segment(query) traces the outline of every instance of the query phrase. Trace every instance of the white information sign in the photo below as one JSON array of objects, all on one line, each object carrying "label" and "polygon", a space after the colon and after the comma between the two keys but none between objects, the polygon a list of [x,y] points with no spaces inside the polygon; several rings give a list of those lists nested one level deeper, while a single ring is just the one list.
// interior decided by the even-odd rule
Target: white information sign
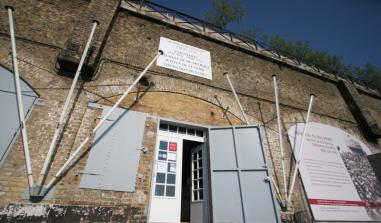
[{"label": "white information sign", "polygon": [[[381,221],[381,185],[376,176],[367,158],[371,153],[368,147],[353,136],[340,129],[323,124],[310,122],[308,125],[305,140],[299,168],[311,210],[316,221]],[[304,124],[298,124],[291,127],[288,131],[288,133],[292,146],[298,150],[300,145]]]},{"label": "white information sign", "polygon": [[159,49],[163,51],[164,55],[159,57],[157,60],[157,66],[159,66],[200,77],[212,80],[212,76],[211,61],[210,52],[199,48],[195,47],[179,42],[163,37],[161,37],[160,40]]}]

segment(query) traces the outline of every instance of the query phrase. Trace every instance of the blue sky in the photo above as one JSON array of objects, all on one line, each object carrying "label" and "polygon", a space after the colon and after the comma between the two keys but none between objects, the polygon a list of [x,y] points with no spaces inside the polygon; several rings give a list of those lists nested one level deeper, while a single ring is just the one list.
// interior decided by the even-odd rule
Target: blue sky
[{"label": "blue sky", "polygon": [[[298,41],[305,41],[309,42],[310,46],[317,50],[322,50],[334,55],[342,56],[345,63],[363,67],[367,61],[381,69],[381,0],[286,0],[240,0],[246,9],[246,13],[241,24],[230,24],[227,29],[236,32],[248,28],[258,29],[263,33],[272,36],[278,34],[287,40]],[[203,18],[204,12],[211,8],[211,0],[177,0],[151,0],[154,2],[198,18]]]}]

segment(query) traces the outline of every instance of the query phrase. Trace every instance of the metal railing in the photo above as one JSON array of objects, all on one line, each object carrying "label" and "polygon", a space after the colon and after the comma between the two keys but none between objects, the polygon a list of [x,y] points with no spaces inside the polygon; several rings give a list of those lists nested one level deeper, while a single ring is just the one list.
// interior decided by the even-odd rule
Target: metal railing
[{"label": "metal railing", "polygon": [[331,70],[324,68],[319,64],[306,61],[299,57],[272,46],[268,43],[263,41],[259,41],[247,36],[240,34],[238,34],[200,19],[152,2],[144,0],[125,0],[123,3],[129,8],[133,9],[137,12],[154,17],[158,17],[162,20],[185,29],[188,29],[232,44],[270,57],[272,58],[313,73],[320,76],[324,76],[336,79],[341,79],[349,81],[361,88],[370,92],[371,93],[380,95],[379,89],[371,84],[365,83],[360,79],[336,72],[335,70]]}]

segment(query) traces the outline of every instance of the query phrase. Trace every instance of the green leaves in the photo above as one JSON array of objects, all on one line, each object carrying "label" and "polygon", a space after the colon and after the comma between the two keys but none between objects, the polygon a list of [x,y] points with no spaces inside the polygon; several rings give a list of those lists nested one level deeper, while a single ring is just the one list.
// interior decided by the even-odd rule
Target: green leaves
[{"label": "green leaves", "polygon": [[377,88],[381,91],[381,71],[376,67],[372,64],[368,63],[362,68],[356,66],[352,68],[352,65],[345,64],[341,56],[333,55],[323,51],[316,50],[309,46],[308,42],[297,41],[297,42],[288,41],[278,35],[271,37],[267,37],[269,45],[274,48],[279,50],[289,55],[295,56],[299,58],[304,62],[317,65],[320,68],[326,71],[331,73],[349,77],[360,81],[367,85]]},{"label": "green leaves", "polygon": [[[297,57],[302,61],[308,64],[316,65],[321,69],[327,72],[355,79],[362,82],[367,85],[377,88],[381,91],[381,71],[376,67],[368,63],[362,68],[356,66],[352,68],[352,65],[345,64],[341,56],[333,55],[326,52],[313,49],[307,41],[295,41],[297,42],[288,41],[279,35],[272,36],[272,37],[262,33],[259,29],[248,28],[240,32],[242,35],[252,39],[260,39],[274,49],[279,50],[285,55],[293,57]],[[229,23],[233,22],[240,23],[245,13],[245,9],[239,0],[212,0],[212,10],[204,13],[204,20],[221,28],[226,28]]]},{"label": "green leaves", "polygon": [[241,4],[239,0],[234,0],[236,1],[231,2],[227,0],[212,0],[212,11],[207,11],[204,15],[204,19],[208,22],[222,28],[226,28],[226,27],[229,23],[234,22],[239,23],[244,15],[245,13],[245,9]]}]

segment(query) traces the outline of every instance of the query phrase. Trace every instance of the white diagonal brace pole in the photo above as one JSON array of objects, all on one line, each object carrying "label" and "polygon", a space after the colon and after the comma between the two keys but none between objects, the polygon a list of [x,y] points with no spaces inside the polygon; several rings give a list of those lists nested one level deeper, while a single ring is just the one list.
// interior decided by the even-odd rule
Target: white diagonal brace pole
[{"label": "white diagonal brace pole", "polygon": [[274,75],[272,76],[273,80],[275,97],[276,111],[277,115],[278,133],[280,148],[281,161],[282,179],[283,177],[284,193],[286,197],[287,195],[287,188],[285,170],[284,155],[283,138],[281,125],[281,121],[279,103],[278,93],[277,84],[276,75]]},{"label": "white diagonal brace pole", "polygon": [[237,95],[233,85],[232,85],[231,81],[227,72],[224,73],[224,74],[226,77],[228,81],[233,93],[236,100],[238,104],[242,114],[244,118],[247,125],[249,124],[249,122],[244,111],[242,106]]},{"label": "white diagonal brace pole", "polygon": [[38,184],[40,187],[38,193],[40,192],[44,183],[47,174],[49,170],[49,167],[56,149],[58,138],[62,131],[64,126],[65,120],[67,116],[67,111],[70,106],[72,98],[73,93],[76,85],[84,63],[86,58],[96,29],[99,24],[97,21],[93,21],[93,25],[89,36],[83,52],[78,66],[73,80],[68,94],[59,120],[56,126],[52,141],[51,142],[47,155],[40,173],[40,178],[39,176]]},{"label": "white diagonal brace pole", "polygon": [[[227,72],[224,73],[228,81],[233,93],[236,100],[238,104],[242,114],[245,120],[246,124],[246,125],[250,125],[249,121],[248,120],[241,104],[235,90],[233,85],[232,84]],[[281,195],[278,187],[275,183],[272,177],[268,177],[268,179],[273,185],[275,189],[276,194],[279,200],[282,201],[283,199]]]},{"label": "white diagonal brace pole", "polygon": [[28,144],[28,140],[26,128],[25,118],[23,109],[21,89],[20,85],[18,65],[15,39],[13,19],[13,8],[9,6],[6,6],[7,12],[8,10],[9,25],[11,40],[12,55],[13,65],[13,69],[15,77],[16,93],[17,98],[18,112],[20,124],[20,129],[22,137],[23,148],[24,152],[26,168],[27,176],[28,178],[29,190],[34,186],[31,163]]},{"label": "white diagonal brace pole", "polygon": [[81,153],[82,148],[86,145],[92,135],[101,127],[104,122],[111,114],[120,104],[123,101],[133,88],[145,74],[158,58],[159,56],[163,54],[163,51],[159,50],[159,52],[154,58],[147,66],[139,75],[136,79],[130,86],[113,106],[103,117],[100,121],[92,131],[79,146],[69,157],[67,161],[65,163],[54,176],[51,180],[46,187],[46,189],[42,195],[44,196],[58,181],[60,179],[67,169],[69,169],[77,162],[80,157],[81,156],[76,156]]},{"label": "white diagonal brace pole", "polygon": [[[294,185],[295,183],[296,177],[298,170],[302,152],[303,148],[304,140],[310,115],[314,98],[314,96],[315,95],[311,94],[309,103],[307,115],[303,131],[303,133],[300,144],[298,152],[294,170],[288,196],[287,199],[287,203],[291,203],[290,202],[293,192]],[[296,141],[296,137],[295,135],[295,139]],[[296,152],[296,147],[295,150]]]}]

